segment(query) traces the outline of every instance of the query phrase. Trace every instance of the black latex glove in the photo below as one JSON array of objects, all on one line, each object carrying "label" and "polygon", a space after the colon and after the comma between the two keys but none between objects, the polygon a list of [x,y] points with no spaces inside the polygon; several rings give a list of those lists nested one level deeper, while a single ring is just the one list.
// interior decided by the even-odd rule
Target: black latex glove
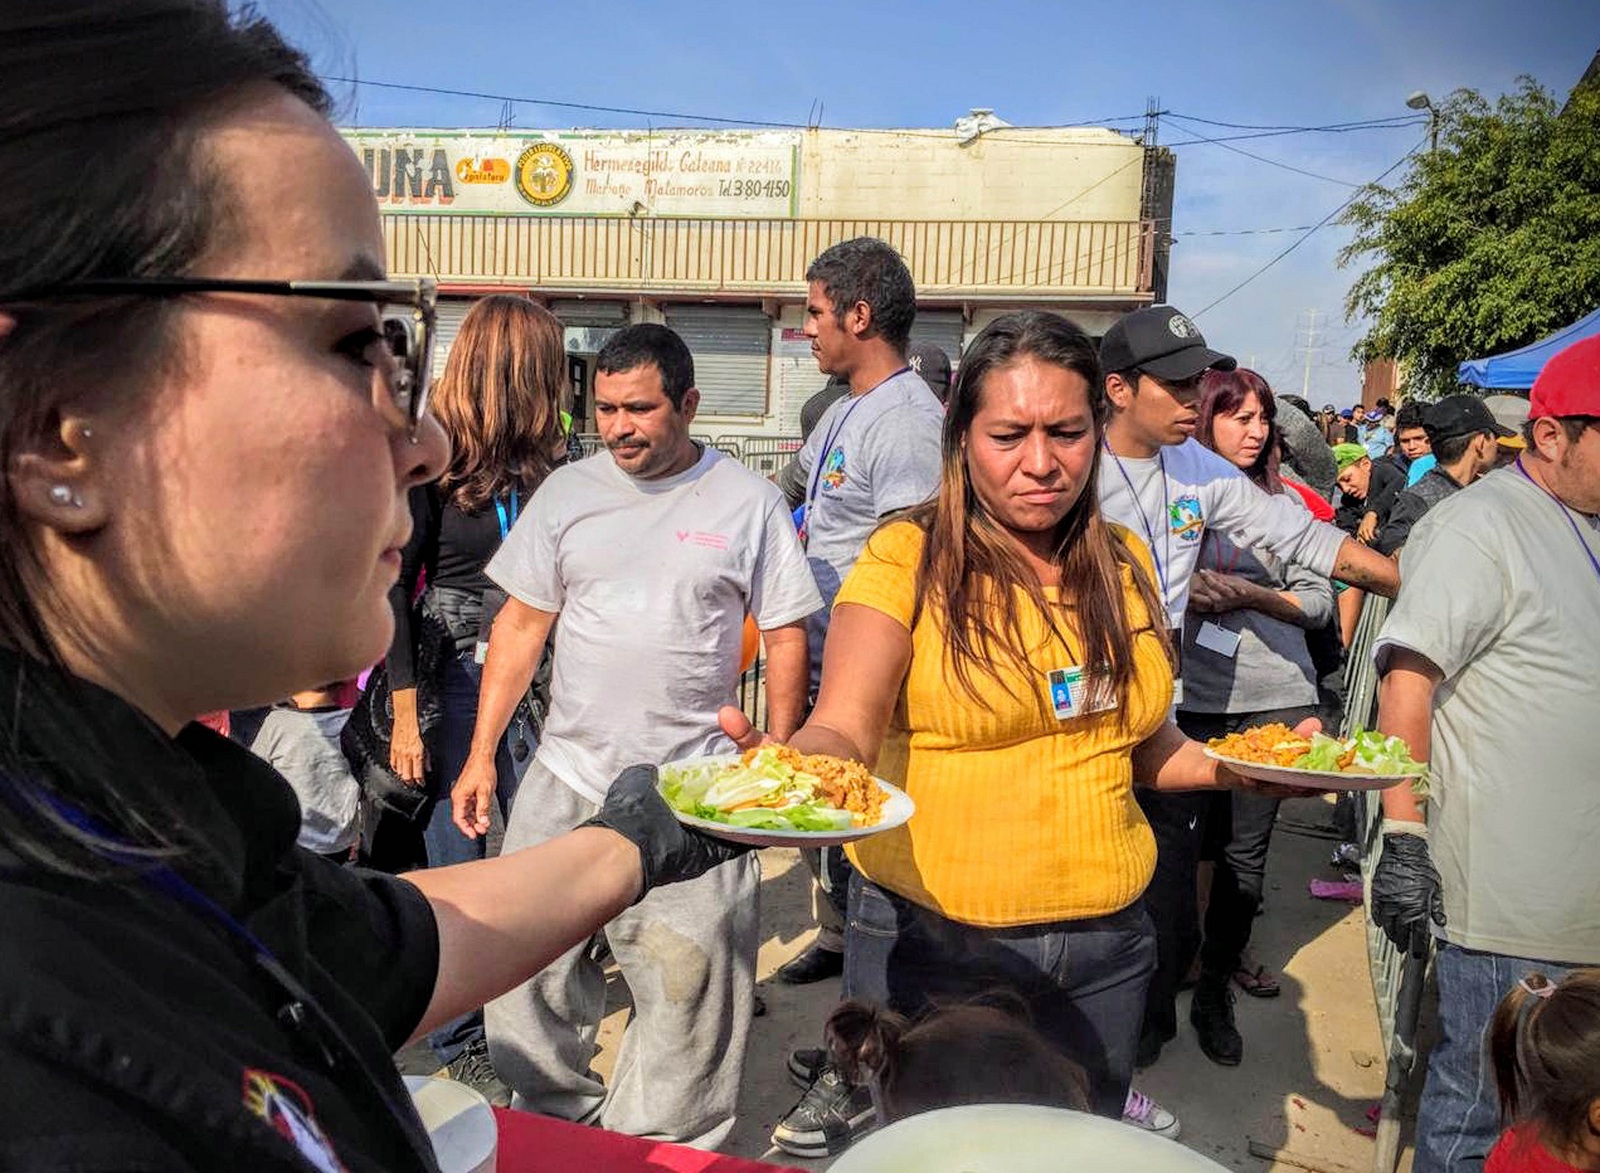
[{"label": "black latex glove", "polygon": [[1429,934],[1429,920],[1441,925],[1446,923],[1439,876],[1431,860],[1427,842],[1422,836],[1405,833],[1391,833],[1383,836],[1383,849],[1371,881],[1371,913],[1374,921],[1397,948],[1418,957],[1425,955]]},{"label": "black latex glove", "polygon": [[613,783],[598,814],[582,825],[608,827],[639,847],[645,879],[638,900],[657,886],[694,879],[712,868],[746,853],[752,848],[705,835],[680,823],[657,790],[658,772],[654,766],[638,765],[625,769]]}]

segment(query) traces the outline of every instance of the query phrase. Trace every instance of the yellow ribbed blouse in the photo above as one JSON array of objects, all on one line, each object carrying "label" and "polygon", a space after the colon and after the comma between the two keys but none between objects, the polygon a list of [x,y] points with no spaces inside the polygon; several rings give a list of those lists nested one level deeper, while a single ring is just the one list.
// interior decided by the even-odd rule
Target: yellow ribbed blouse
[{"label": "yellow ribbed blouse", "polygon": [[[868,880],[954,920],[981,927],[1004,927],[1094,917],[1120,910],[1138,898],[1150,881],[1157,857],[1154,837],[1133,796],[1131,752],[1168,718],[1174,683],[1168,659],[1126,570],[1123,583],[1129,617],[1136,631],[1134,683],[1115,711],[1061,720],[1034,698],[1049,698],[1048,672],[1078,663],[1071,645],[1082,646],[1069,620],[1067,645],[1052,635],[1044,618],[1020,591],[1023,631],[1033,651],[1031,679],[1001,665],[1003,685],[983,673],[974,678],[983,704],[968,696],[948,662],[940,620],[926,606],[912,628],[917,568],[925,534],[916,524],[898,521],[873,535],[835,600],[873,608],[911,630],[913,656],[875,772],[909,792],[917,811],[905,826],[859,841],[847,850],[852,861]],[[1130,537],[1130,543],[1149,569],[1145,546]]]}]

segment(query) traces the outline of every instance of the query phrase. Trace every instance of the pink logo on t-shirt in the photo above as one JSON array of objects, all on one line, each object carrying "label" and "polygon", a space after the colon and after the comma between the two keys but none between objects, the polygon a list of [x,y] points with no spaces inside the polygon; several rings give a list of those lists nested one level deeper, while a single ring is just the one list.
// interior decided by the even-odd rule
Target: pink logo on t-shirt
[{"label": "pink logo on t-shirt", "polygon": [[693,544],[699,547],[726,551],[729,547],[729,538],[723,534],[698,531],[676,530],[675,535],[680,544],[685,543]]}]

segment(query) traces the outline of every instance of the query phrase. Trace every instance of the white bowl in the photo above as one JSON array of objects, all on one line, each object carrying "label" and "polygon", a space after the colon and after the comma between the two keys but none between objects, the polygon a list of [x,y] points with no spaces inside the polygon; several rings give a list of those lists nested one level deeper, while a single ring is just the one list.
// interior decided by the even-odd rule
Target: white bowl
[{"label": "white bowl", "polygon": [[1069,1170],[1137,1171],[1141,1173],[1214,1173],[1225,1168],[1172,1141],[1115,1121],[1070,1110],[1026,1105],[974,1105],[936,1110],[902,1119],[856,1143],[831,1166],[831,1173],[1062,1173]]},{"label": "white bowl", "polygon": [[404,1080],[433,1145],[437,1161],[442,1173],[495,1173],[497,1138],[497,1126],[489,1103],[472,1088],[449,1079],[407,1075]]}]

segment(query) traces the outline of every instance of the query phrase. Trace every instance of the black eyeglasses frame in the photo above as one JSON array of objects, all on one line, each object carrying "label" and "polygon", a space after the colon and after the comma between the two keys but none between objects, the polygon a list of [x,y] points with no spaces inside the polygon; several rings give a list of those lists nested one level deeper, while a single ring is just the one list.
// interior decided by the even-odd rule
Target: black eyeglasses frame
[{"label": "black eyeglasses frame", "polygon": [[233,293],[363,302],[380,306],[409,306],[411,317],[390,316],[382,319],[383,339],[399,364],[389,392],[414,435],[425,415],[431,382],[432,353],[436,334],[437,282],[428,278],[405,280],[299,280],[289,281],[194,277],[133,277],[78,280],[49,286],[0,299],[0,306],[74,298],[119,297],[172,297],[208,293]]}]

